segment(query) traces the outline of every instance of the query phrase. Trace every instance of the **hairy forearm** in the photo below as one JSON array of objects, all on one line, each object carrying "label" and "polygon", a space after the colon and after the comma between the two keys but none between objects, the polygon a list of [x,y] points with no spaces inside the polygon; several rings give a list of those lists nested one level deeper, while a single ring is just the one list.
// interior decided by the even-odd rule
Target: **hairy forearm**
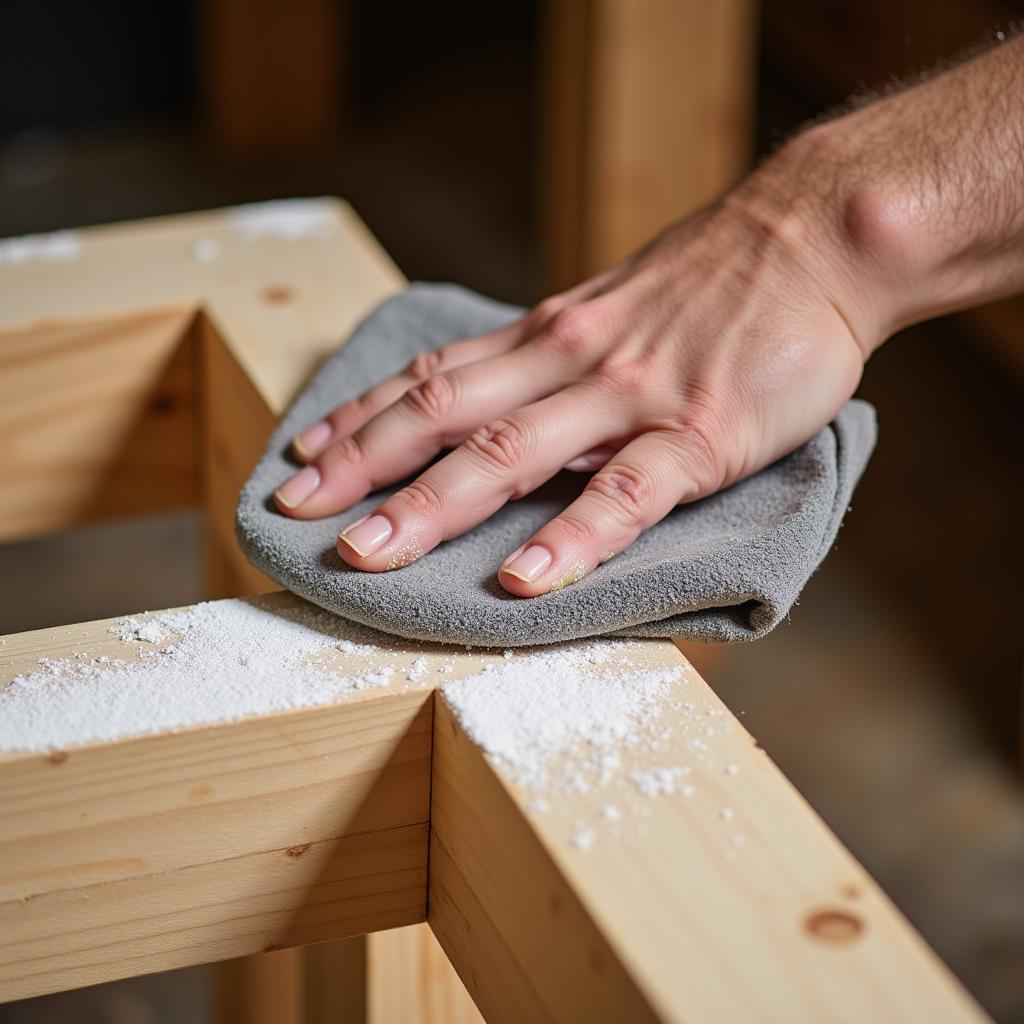
[{"label": "hairy forearm", "polygon": [[901,326],[1024,290],[1024,40],[1021,36],[947,72],[807,130],[787,144],[726,201],[735,208],[759,220],[816,265],[866,355]]}]

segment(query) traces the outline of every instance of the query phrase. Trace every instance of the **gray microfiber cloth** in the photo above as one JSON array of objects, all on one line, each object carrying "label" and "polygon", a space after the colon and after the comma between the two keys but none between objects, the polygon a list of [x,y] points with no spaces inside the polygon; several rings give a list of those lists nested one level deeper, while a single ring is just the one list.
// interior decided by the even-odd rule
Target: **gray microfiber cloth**
[{"label": "gray microfiber cloth", "polygon": [[381,379],[401,371],[417,352],[494,329],[519,317],[523,310],[488,300],[455,286],[416,284],[379,306],[326,362],[284,418],[242,492],[237,512],[237,535],[246,554],[258,569],[290,590],[343,617],[408,638],[477,645],[510,646],[540,644],[593,635],[674,636],[714,642],[756,639],[771,630],[785,615],[834,540],[854,488],[873,447],[876,431],[872,406],[851,400],[830,424],[798,450],[750,478],[699,502],[679,506],[626,550],[570,587],[531,599],[516,598],[500,588],[495,573],[503,559],[579,494],[586,478],[565,471],[535,493],[507,505],[481,525],[399,570],[373,574],[351,569],[336,555],[336,533],[350,522],[376,508],[387,492],[377,492],[342,514],[317,521],[297,521],[279,514],[272,505],[271,494],[296,469],[288,454],[291,436]]}]

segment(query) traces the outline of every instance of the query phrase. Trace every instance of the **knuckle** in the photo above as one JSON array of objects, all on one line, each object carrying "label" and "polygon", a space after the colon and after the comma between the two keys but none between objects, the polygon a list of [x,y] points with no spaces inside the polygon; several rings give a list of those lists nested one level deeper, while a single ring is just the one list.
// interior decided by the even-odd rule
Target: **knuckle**
[{"label": "knuckle", "polygon": [[471,435],[465,443],[465,448],[489,469],[504,472],[514,472],[523,462],[529,446],[529,435],[525,426],[514,418],[509,417],[487,425]]},{"label": "knuckle", "polygon": [[571,543],[584,547],[592,546],[597,541],[597,530],[593,523],[570,512],[566,512],[559,516],[556,520],[561,531]]},{"label": "knuckle", "polygon": [[574,359],[584,356],[594,348],[596,338],[601,327],[600,318],[589,303],[580,303],[561,309],[550,318],[542,332],[544,342],[547,347],[563,358]]},{"label": "knuckle", "polygon": [[445,374],[439,374],[428,378],[408,390],[403,397],[402,401],[406,408],[422,419],[432,422],[442,421],[449,415],[457,400],[457,391],[453,377]]},{"label": "knuckle", "polygon": [[536,327],[541,327],[554,317],[558,311],[562,308],[563,302],[558,296],[549,296],[534,306],[527,315],[527,320]]},{"label": "knuckle", "polygon": [[676,452],[688,475],[706,489],[717,489],[723,485],[728,475],[726,452],[729,446],[730,435],[716,417],[709,413],[694,411],[678,422],[671,430],[671,435]]},{"label": "knuckle", "polygon": [[585,490],[600,497],[610,504],[615,514],[629,525],[643,525],[650,513],[654,489],[649,473],[639,467],[618,463],[606,467],[591,478]]},{"label": "knuckle", "polygon": [[416,516],[424,518],[433,518],[439,516],[444,508],[444,500],[437,488],[427,480],[418,478],[394,494],[392,499],[403,504],[409,512]]},{"label": "knuckle", "polygon": [[428,350],[419,353],[409,362],[407,369],[408,374],[418,381],[425,381],[439,372],[442,360],[440,351]]},{"label": "knuckle", "polygon": [[315,461],[315,465],[326,475],[350,469],[361,464],[366,454],[357,433],[340,438],[328,447]]},{"label": "knuckle", "polygon": [[595,367],[591,375],[598,387],[617,396],[641,393],[648,389],[653,378],[654,370],[646,358],[642,356],[628,359],[605,359]]},{"label": "knuckle", "polygon": [[378,402],[377,395],[371,390],[350,400],[333,411],[327,418],[334,423],[337,428],[343,429],[346,423],[358,426],[365,422],[373,416],[377,410]]}]

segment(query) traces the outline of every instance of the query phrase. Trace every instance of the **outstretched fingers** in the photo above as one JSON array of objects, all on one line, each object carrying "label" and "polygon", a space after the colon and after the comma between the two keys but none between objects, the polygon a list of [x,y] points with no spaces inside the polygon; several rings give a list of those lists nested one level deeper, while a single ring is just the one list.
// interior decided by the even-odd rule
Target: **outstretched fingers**
[{"label": "outstretched fingers", "polygon": [[502,356],[475,362],[449,372],[437,374],[406,391],[402,397],[353,433],[332,443],[311,463],[277,489],[275,496],[279,510],[295,518],[317,518],[345,510],[370,492],[396,482],[419,470],[443,449],[462,443],[481,424],[542,398],[548,390],[561,387],[572,373],[570,366],[551,367],[548,374],[537,374],[536,360],[522,347]]},{"label": "outstretched fingers", "polygon": [[508,501],[528,493],[555,474],[576,455],[600,444],[619,426],[610,415],[599,412],[586,386],[579,385],[563,390],[505,416],[472,433],[458,448],[423,472],[416,480],[384,501],[375,512],[345,528],[338,537],[338,551],[344,560],[360,570],[380,571],[401,566],[485,520]]}]

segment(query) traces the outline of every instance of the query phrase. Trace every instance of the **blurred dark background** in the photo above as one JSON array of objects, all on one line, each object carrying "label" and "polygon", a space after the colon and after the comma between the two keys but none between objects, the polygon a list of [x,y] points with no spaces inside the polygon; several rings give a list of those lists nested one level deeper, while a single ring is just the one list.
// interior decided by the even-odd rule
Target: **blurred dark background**
[{"label": "blurred dark background", "polygon": [[[586,205],[607,183],[574,178],[564,139],[594,114],[583,100],[563,109],[559,76],[570,72],[575,35],[595,31],[588,3],[348,2],[141,4],[123,0],[6,2],[0,11],[0,237],[287,196],[336,194],[349,200],[409,278],[452,279],[505,300],[532,303],[629,238],[706,198],[712,171],[614,231],[588,227]],[[915,327],[887,344],[869,363],[860,393],[878,406],[882,436],[838,545],[785,626],[755,647],[695,650],[693,659],[833,828],[998,1020],[1024,1022],[1024,790],[1021,765],[1022,390],[1024,386],[1024,306],[1008,304]],[[1020,3],[973,0],[844,0],[824,6],[804,0],[767,0],[762,6],[726,5],[752,15],[749,50],[697,74],[736,77],[741,98],[723,109],[743,114],[734,171],[769,151],[804,121],[852,95],[937,66],[1006,30],[1024,13]],[[187,513],[144,522],[109,524],[0,548],[0,575],[19,599],[0,597],[0,633],[186,602],[202,597],[198,523]],[[201,1019],[208,971],[198,970],[1,1007],[0,1022],[75,1021],[147,1022]],[[677,104],[666,94],[629,116],[672,124]],[[707,138],[696,132],[671,144],[698,163]]]}]

